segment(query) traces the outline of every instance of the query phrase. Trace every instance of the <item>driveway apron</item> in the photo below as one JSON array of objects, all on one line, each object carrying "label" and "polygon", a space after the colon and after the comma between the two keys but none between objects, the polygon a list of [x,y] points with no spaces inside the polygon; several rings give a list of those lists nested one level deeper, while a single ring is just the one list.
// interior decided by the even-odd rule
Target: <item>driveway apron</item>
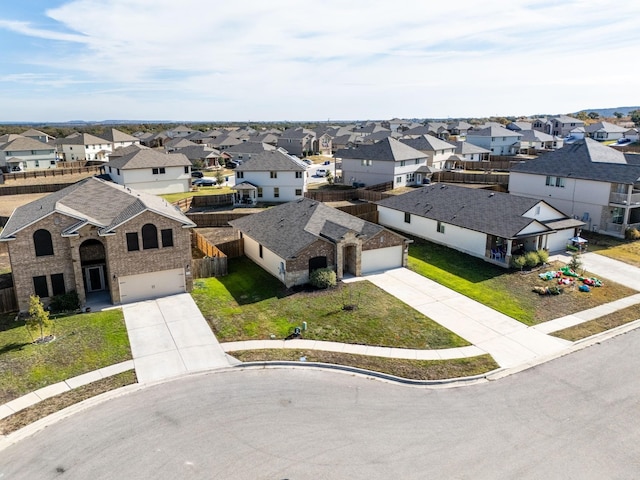
[{"label": "driveway apron", "polygon": [[570,342],[544,334],[482,304],[441,285],[405,268],[399,268],[365,276],[366,279],[441,325],[462,337],[492,356],[501,367],[515,367],[545,356],[552,355],[566,348]]},{"label": "driveway apron", "polygon": [[187,293],[123,305],[122,307],[127,328],[138,382],[142,383],[153,382],[193,372],[230,366],[229,358],[224,352],[191,296]]}]

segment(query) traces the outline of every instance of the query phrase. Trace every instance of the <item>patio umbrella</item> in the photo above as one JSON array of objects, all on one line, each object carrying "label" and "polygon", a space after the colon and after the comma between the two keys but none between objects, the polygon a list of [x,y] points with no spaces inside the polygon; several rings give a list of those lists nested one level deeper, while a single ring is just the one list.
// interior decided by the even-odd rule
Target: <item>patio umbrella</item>
[{"label": "patio umbrella", "polygon": [[579,236],[575,236],[570,239],[571,242],[577,243],[579,244],[586,243],[589,241]]}]

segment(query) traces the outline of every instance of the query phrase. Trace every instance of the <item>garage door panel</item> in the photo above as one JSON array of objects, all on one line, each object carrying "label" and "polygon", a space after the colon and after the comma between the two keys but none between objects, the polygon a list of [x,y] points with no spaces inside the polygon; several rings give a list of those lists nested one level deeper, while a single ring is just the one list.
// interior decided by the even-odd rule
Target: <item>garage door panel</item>
[{"label": "garage door panel", "polygon": [[184,293],[186,289],[184,273],[184,269],[174,269],[157,272],[154,272],[120,277],[118,280],[120,290],[121,302],[128,303],[180,293]]},{"label": "garage door panel", "polygon": [[403,253],[402,246],[396,246],[370,250],[362,251],[361,264],[362,274],[371,273],[377,271],[385,270],[402,267],[402,257]]}]

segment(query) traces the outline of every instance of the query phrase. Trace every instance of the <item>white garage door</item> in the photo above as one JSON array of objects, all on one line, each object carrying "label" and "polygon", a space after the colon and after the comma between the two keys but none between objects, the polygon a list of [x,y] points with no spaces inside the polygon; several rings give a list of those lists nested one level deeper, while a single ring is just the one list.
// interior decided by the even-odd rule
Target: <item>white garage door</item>
[{"label": "white garage door", "polygon": [[372,273],[372,272],[397,268],[402,266],[402,246],[395,246],[371,250],[363,251],[361,259],[362,274]]},{"label": "white garage door", "polygon": [[120,277],[118,280],[122,303],[126,303],[186,292],[184,272],[183,268],[163,271]]}]

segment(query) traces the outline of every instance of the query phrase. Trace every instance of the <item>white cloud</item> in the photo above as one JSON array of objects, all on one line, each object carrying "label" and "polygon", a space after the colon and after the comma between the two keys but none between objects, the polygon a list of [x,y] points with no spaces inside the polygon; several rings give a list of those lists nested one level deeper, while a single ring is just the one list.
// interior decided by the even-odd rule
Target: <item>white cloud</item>
[{"label": "white cloud", "polygon": [[[75,0],[46,12],[60,28],[49,30],[22,22],[0,21],[0,29],[60,43],[51,51],[37,51],[24,59],[39,72],[26,80],[61,90],[72,83],[90,88],[84,116],[95,118],[96,110],[89,107],[91,98],[103,98],[123,112],[100,116],[149,118],[151,109],[164,118],[174,117],[200,119],[231,118],[380,118],[396,116],[448,116],[530,113],[538,111],[564,112],[621,99],[628,104],[638,103],[638,98],[630,98],[638,73],[633,61],[640,38],[640,31],[635,24],[640,6],[603,0],[548,2],[530,0],[523,2],[462,0],[451,5],[444,2],[420,2],[411,6],[391,4],[387,1],[325,1],[320,4],[290,0],[221,2],[194,0]],[[59,74],[63,80],[39,75],[42,70]],[[155,98],[153,108],[142,99]],[[3,83],[18,81],[15,73]],[[118,105],[109,95],[117,92]]]}]

